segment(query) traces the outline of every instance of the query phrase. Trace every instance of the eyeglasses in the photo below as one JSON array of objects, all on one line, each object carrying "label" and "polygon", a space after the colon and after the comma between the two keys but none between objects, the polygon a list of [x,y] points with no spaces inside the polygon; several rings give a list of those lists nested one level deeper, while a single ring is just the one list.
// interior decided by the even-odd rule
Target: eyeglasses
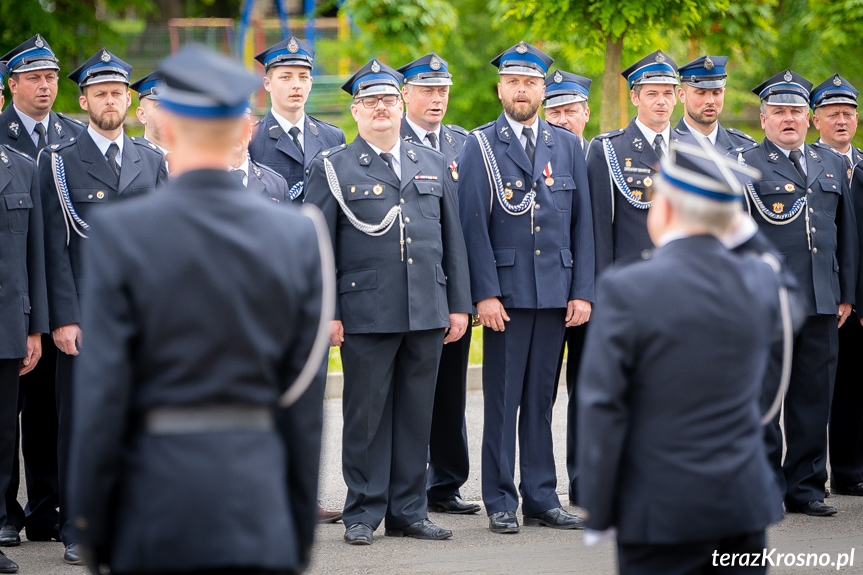
[{"label": "eyeglasses", "polygon": [[399,101],[399,95],[391,95],[375,96],[371,96],[355,99],[355,103],[361,103],[364,107],[369,109],[377,107],[379,101],[383,103],[386,107],[393,107],[397,105]]}]

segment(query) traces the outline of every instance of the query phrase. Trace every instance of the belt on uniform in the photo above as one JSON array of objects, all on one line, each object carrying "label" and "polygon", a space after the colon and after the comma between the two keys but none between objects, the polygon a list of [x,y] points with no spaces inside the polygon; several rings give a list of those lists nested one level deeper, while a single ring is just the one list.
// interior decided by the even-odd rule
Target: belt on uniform
[{"label": "belt on uniform", "polygon": [[144,417],[144,429],[147,434],[155,435],[184,434],[235,431],[270,431],[274,429],[273,409],[268,406],[207,406],[205,407],[159,408],[148,411]]}]

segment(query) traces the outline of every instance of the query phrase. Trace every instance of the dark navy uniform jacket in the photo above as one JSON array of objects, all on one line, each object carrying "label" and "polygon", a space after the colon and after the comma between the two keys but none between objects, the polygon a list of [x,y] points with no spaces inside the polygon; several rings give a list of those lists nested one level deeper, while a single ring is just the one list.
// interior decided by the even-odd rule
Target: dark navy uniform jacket
[{"label": "dark navy uniform jacket", "polygon": [[[75,381],[87,383],[74,388],[74,427],[69,489],[77,541],[90,547],[117,572],[153,572],[255,567],[299,573],[307,562],[315,528],[324,380],[320,376],[290,409],[276,409],[278,427],[272,431],[230,431],[155,435],[142,432],[143,416],[152,409],[224,406],[271,407],[302,370],[314,341],[322,309],[321,259],[313,223],[297,210],[248,193],[224,171],[200,170],[182,174],[161,191],[111,205],[91,218],[94,232],[85,249],[85,266],[91,283],[83,299],[85,341],[76,368]],[[272,259],[272,246],[279,246],[279,258]]]},{"label": "dark navy uniform jacket", "polygon": [[0,257],[0,358],[5,359],[23,358],[27,356],[27,335],[38,333],[48,333],[48,313],[44,261],[44,248],[42,210],[34,161],[8,146],[0,146]]},{"label": "dark navy uniform jacket", "polygon": [[[304,181],[305,173],[314,158],[320,151],[347,143],[342,129],[305,114],[304,118],[303,141],[304,154],[300,153],[289,134],[285,133],[270,110],[257,126],[256,132],[249,146],[249,153],[252,159],[260,164],[270,167],[284,178],[290,188],[299,182]],[[302,203],[305,191],[293,202]]]},{"label": "dark navy uniform jacket", "polygon": [[52,154],[56,153],[63,159],[69,196],[77,214],[88,224],[94,212],[107,203],[154,191],[156,187],[167,180],[165,161],[155,145],[141,138],[124,136],[119,185],[104,156],[85,129],[76,137],[48,146],[42,150],[38,168],[45,223],[45,255],[51,329],[80,322],[79,296],[85,287],[81,250],[85,240],[74,231],[67,228],[52,169]]},{"label": "dark navy uniform jacket", "polygon": [[[38,152],[37,148],[32,139],[30,134],[26,133],[24,126],[14,106],[10,104],[0,115],[0,144],[7,144],[35,159]],[[49,127],[46,133],[46,138],[48,145],[75,136],[86,128],[86,124],[67,116],[49,111]]]},{"label": "dark navy uniform jacket", "polygon": [[[853,152],[852,153],[852,171],[854,166],[863,162],[863,150],[860,149],[852,145]],[[813,147],[816,143],[817,144],[838,154],[844,163],[844,155],[840,153],[834,149],[823,142],[820,137],[813,143]],[[848,179],[851,180],[850,174]]]},{"label": "dark navy uniform jacket", "polygon": [[674,544],[703,541],[757,532],[782,518],[781,498],[766,456],[759,405],[770,346],[779,332],[778,274],[760,260],[731,253],[714,237],[703,235],[676,240],[655,251],[651,259],[607,271],[599,281],[597,305],[589,323],[579,379],[578,447],[579,505],[588,511],[586,527],[600,531],[616,525],[618,542],[626,544]]},{"label": "dark navy uniform jacket", "polygon": [[266,166],[250,160],[249,164],[250,172],[247,176],[247,189],[264,197],[268,198],[272,201],[286,205],[291,203],[288,186],[284,178],[276,172]]},{"label": "dark navy uniform jacket", "polygon": [[[566,308],[569,300],[580,299],[594,302],[594,248],[590,201],[584,155],[578,138],[570,132],[539,119],[534,164],[531,168],[527,154],[502,113],[496,121],[479,128],[487,137],[493,151],[505,189],[512,190],[511,204],[518,205],[532,188],[537,192],[533,222],[530,213],[514,217],[503,209],[497,197],[493,197],[479,142],[474,135],[468,137],[461,158],[459,185],[460,214],[469,260],[473,303],[496,296],[505,307],[531,309]],[[543,173],[550,162],[552,170],[551,184]]]},{"label": "dark navy uniform jacket", "polygon": [[[467,131],[459,126],[441,124],[440,133],[439,151],[443,154],[446,161],[448,173],[453,180],[457,181],[459,177],[459,170],[458,161],[468,135]],[[423,141],[425,134],[416,134],[408,123],[405,115],[402,120],[401,127],[401,136],[404,141],[413,143],[418,146],[425,145]]]},{"label": "dark navy uniform jacket", "polygon": [[[471,313],[467,259],[458,218],[458,204],[455,187],[442,154],[427,147],[402,141],[400,147],[401,180],[359,135],[350,145],[323,151],[311,164],[305,201],[320,206],[328,222],[336,255],[338,304],[336,318],[341,320],[346,334],[367,333],[398,333],[449,327],[449,313]],[[378,224],[394,206],[401,206],[405,229],[404,257],[401,256],[398,217],[389,232],[375,238],[356,229],[339,206],[328,185],[323,160],[332,162],[347,206],[363,223]]]},{"label": "dark navy uniform jacket", "polygon": [[[840,303],[853,303],[858,265],[857,229],[844,161],[834,152],[827,149],[805,145],[807,176],[805,183],[788,157],[766,138],[760,145],[756,144],[742,152],[745,163],[761,171],[762,179],[753,185],[756,199],[747,191],[746,200],[752,217],[770,240],[784,256],[788,267],[799,283],[800,296],[807,306],[808,314],[836,314]],[[807,202],[793,221],[784,225],[776,225],[769,218],[791,213],[796,203],[804,198]]]},{"label": "dark navy uniform jacket", "polygon": [[[716,139],[715,148],[726,153],[726,155],[735,156],[740,152],[750,147],[756,140],[747,134],[739,130],[732,128],[724,128],[719,124]],[[690,132],[689,127],[682,117],[678,123],[672,131],[672,140],[676,134],[681,134]]]},{"label": "dark navy uniform jacket", "polygon": [[[653,196],[653,185],[659,160],[651,142],[645,142],[643,134],[633,119],[626,128],[599,135],[591,141],[587,157],[587,163],[596,250],[596,269],[598,274],[613,263],[639,260],[645,251],[654,247],[647,231],[647,207]],[[603,145],[606,140],[610,143],[616,155],[622,177],[630,191],[630,196],[626,197],[612,177]]]}]

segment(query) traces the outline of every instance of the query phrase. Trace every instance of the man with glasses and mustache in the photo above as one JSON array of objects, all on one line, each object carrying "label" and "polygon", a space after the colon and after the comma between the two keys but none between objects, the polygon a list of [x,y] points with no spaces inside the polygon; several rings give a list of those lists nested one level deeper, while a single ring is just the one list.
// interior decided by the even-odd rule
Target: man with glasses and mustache
[{"label": "man with glasses and mustache", "polygon": [[659,49],[628,67],[620,73],[629,82],[631,103],[638,109],[637,115],[626,128],[601,134],[592,141],[588,153],[588,165],[596,249],[597,274],[613,263],[633,261],[647,256],[653,245],[647,230],[647,211],[651,204],[656,167],[661,157],[667,153],[671,133],[670,118],[676,102],[675,87],[678,83],[676,63]]},{"label": "man with glasses and mustache", "polygon": [[64,560],[71,564],[82,564],[78,551],[70,539],[71,524],[66,511],[65,491],[71,429],[72,390],[72,370],[82,342],[79,299],[85,288],[81,252],[88,233],[90,216],[100,205],[154,191],[167,177],[164,158],[155,145],[141,138],[125,136],[123,126],[130,104],[129,75],[132,67],[103,48],[67,77],[80,85],[79,105],[89,115],[89,126],[77,136],[45,147],[39,160],[39,180],[45,223],[46,274],[52,335],[57,349],[57,383],[59,426],[58,452],[60,496],[60,538],[65,546]]},{"label": "man with glasses and mustache", "polygon": [[[545,89],[544,80],[553,59],[535,47],[521,41],[490,62],[499,70],[498,94],[504,108],[497,120],[474,130],[462,153],[459,183],[459,209],[468,255],[472,298],[484,329],[483,356],[484,425],[482,455],[482,494],[492,533],[516,533],[520,529],[516,513],[521,495],[524,524],[564,529],[579,529],[584,521],[562,509],[556,490],[556,478],[550,417],[556,367],[567,326],[581,325],[589,319],[594,295],[594,250],[588,186],[583,150],[575,134],[541,120],[537,114]],[[514,483],[516,431],[519,437],[521,481],[519,490]]]},{"label": "man with glasses and mustache", "polygon": [[387,536],[440,540],[453,535],[427,519],[426,468],[436,377],[443,344],[457,341],[467,328],[471,306],[465,249],[458,218],[456,188],[443,155],[427,147],[400,140],[402,104],[400,96],[401,74],[375,59],[369,62],[341,87],[354,98],[350,109],[359,131],[354,142],[322,151],[310,165],[305,201],[319,206],[327,221],[335,248],[338,298],[329,344],[340,347],[344,373],[343,473],[348,492],[343,514],[346,542],[353,545],[371,545],[374,530],[384,520]]},{"label": "man with glasses and mustache", "polygon": [[723,110],[727,75],[726,68],[728,57],[705,55],[678,68],[681,83],[677,90],[678,97],[684,106],[684,115],[674,129],[673,138],[687,132],[707,138],[714,147],[722,153],[735,156],[755,142],[754,138],[735,128],[723,128],[719,122],[719,117]]},{"label": "man with glasses and mustache", "polygon": [[[27,505],[23,510],[17,500],[20,475],[16,441],[12,478],[5,495],[8,515],[7,524],[0,531],[0,546],[20,544],[18,532],[25,527],[28,541],[58,540],[57,515],[58,494],[57,477],[57,417],[55,395],[55,353],[45,353],[36,368],[20,380],[19,399],[23,455],[27,488]],[[76,135],[85,127],[83,123],[52,111],[58,88],[58,61],[47,42],[39,35],[35,35],[0,58],[8,67],[9,87],[13,101],[0,116],[0,141],[35,159],[40,148]],[[50,335],[42,335],[42,350],[52,352],[54,348]]]}]

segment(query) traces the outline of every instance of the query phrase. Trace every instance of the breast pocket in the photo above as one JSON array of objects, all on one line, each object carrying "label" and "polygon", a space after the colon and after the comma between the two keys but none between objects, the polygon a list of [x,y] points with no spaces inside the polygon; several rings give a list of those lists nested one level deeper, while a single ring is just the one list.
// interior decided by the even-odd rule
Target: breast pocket
[{"label": "breast pocket", "polygon": [[824,209],[825,214],[832,218],[835,217],[842,193],[841,188],[841,184],[838,180],[830,178],[817,178],[821,188],[825,193],[823,197]]},{"label": "breast pocket", "polygon": [[[517,205],[521,203],[526,194],[527,185],[525,181],[521,179],[521,176],[502,175],[502,181],[504,188],[504,197],[511,205]],[[497,199],[492,202],[497,204]]]},{"label": "breast pocket", "polygon": [[30,210],[33,206],[31,195],[24,193],[4,194],[10,232],[20,234],[28,232],[28,226]]},{"label": "breast pocket", "polygon": [[553,184],[549,186],[555,207],[557,211],[566,212],[570,212],[572,207],[572,195],[576,189],[575,183],[572,177],[568,176],[559,176],[555,175],[553,178]]},{"label": "breast pocket", "polygon": [[803,192],[794,183],[787,180],[762,180],[757,186],[758,194],[766,210],[770,211],[774,214],[779,215],[788,212]]},{"label": "breast pocket", "polygon": [[420,210],[423,216],[429,219],[439,220],[441,216],[441,203],[443,195],[443,187],[441,183],[437,181],[414,181],[419,194],[419,200]]}]

